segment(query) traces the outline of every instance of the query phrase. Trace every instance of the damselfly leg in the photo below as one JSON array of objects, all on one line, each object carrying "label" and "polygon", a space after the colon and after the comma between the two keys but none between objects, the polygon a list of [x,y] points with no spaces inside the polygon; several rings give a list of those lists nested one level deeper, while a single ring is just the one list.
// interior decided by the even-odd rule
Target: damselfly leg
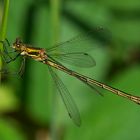
[{"label": "damselfly leg", "polygon": [[15,51],[10,45],[10,41],[9,43],[8,39],[5,39],[5,41],[0,41],[1,44],[2,42],[3,46],[3,51],[0,52],[0,54],[3,60],[4,66],[2,67],[4,67],[0,72],[1,73],[5,75],[8,74],[13,75],[17,75],[15,74],[22,76],[24,72],[25,64],[25,57],[22,58],[22,62],[18,72],[12,72],[7,69],[9,68],[6,68],[8,64],[16,60],[20,55],[20,53]]}]

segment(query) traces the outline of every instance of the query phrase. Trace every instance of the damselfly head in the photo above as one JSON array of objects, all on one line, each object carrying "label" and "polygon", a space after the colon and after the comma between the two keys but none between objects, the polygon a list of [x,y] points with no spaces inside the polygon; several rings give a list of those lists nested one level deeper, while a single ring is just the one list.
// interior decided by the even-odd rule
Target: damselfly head
[{"label": "damselfly head", "polygon": [[20,49],[22,45],[22,40],[20,38],[16,38],[16,40],[13,44],[13,48],[17,50],[21,50]]}]

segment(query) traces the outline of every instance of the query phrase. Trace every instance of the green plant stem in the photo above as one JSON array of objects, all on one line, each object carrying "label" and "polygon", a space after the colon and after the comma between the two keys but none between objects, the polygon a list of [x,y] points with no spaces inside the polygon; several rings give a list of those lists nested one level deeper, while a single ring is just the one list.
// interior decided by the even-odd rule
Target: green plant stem
[{"label": "green plant stem", "polygon": [[[57,43],[59,39],[60,27],[60,20],[61,4],[61,0],[50,0],[51,4],[51,17],[52,33],[52,43],[55,44],[56,44],[56,41]],[[56,106],[58,106],[57,103],[57,97],[55,93],[55,91],[53,88],[53,93],[54,93],[52,98],[53,102],[52,107],[52,115],[51,130],[52,138],[53,140],[57,139],[57,134],[56,121],[57,119],[55,118],[57,118],[55,114],[57,114],[56,111]]]},{"label": "green plant stem", "polygon": [[[4,41],[5,37],[6,39],[6,34],[7,22],[8,18],[9,4],[9,0],[4,0],[4,7],[3,11],[2,20],[0,31],[0,41]],[[0,43],[0,52],[4,51],[3,50],[3,45],[4,44]],[[0,71],[2,68],[2,58],[0,55]],[[1,82],[1,73],[0,75],[0,84]]]},{"label": "green plant stem", "polygon": [[53,35],[52,39],[53,37],[53,42],[51,43],[55,43],[58,42],[59,38],[60,28],[60,18],[61,4],[61,2],[60,4],[61,0],[50,0],[51,2],[51,14],[52,28],[52,33]]}]

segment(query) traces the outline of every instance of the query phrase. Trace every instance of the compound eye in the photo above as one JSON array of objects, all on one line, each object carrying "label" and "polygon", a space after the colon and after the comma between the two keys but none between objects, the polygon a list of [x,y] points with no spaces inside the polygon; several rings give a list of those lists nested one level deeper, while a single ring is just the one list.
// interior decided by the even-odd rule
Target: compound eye
[{"label": "compound eye", "polygon": [[15,45],[18,47],[20,47],[20,44]]}]

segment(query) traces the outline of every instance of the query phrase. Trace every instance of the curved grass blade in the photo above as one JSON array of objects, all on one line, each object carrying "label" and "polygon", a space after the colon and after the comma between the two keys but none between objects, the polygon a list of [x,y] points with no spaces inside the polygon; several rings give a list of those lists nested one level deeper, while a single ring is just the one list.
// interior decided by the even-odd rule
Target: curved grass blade
[{"label": "curved grass blade", "polygon": [[48,66],[49,70],[54,81],[56,85],[57,89],[59,92],[63,101],[63,103],[64,103],[70,117],[77,126],[80,126],[81,124],[81,120],[79,111],[73,99],[68,90],[61,80],[58,76],[53,70],[50,66]]}]

